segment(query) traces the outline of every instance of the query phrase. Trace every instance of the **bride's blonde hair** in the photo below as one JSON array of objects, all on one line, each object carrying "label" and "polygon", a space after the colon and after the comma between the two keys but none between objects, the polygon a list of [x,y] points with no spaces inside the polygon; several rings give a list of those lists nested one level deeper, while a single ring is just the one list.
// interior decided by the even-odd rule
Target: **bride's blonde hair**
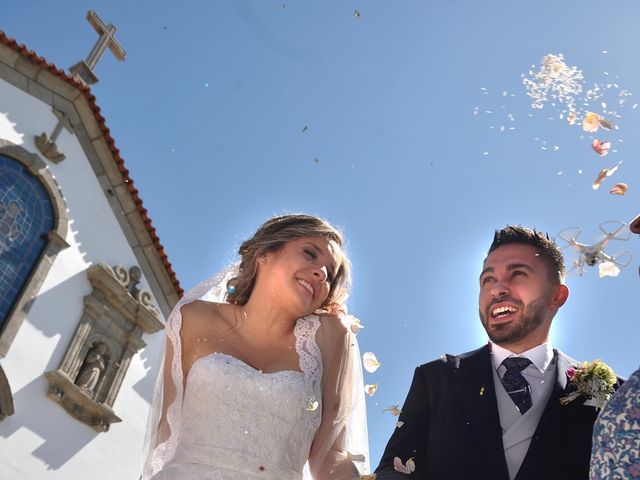
[{"label": "bride's blonde hair", "polygon": [[351,280],[350,264],[344,249],[344,241],[340,232],[325,220],[314,216],[302,214],[289,214],[271,218],[260,226],[253,237],[243,242],[238,251],[241,259],[238,270],[238,275],[230,279],[227,283],[226,301],[232,303],[243,305],[247,303],[254,287],[257,269],[257,260],[263,254],[276,251],[283,247],[288,241],[308,237],[324,237],[335,242],[340,247],[342,259],[330,287],[329,293],[321,308],[344,303],[347,299]]}]

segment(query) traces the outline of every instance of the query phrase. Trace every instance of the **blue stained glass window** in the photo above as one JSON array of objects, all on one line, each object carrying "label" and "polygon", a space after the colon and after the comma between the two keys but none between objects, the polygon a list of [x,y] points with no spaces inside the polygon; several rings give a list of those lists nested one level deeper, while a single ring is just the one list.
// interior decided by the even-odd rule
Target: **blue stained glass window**
[{"label": "blue stained glass window", "polygon": [[0,154],[0,332],[11,311],[47,243],[46,234],[53,228],[54,213],[51,201],[45,189],[38,179],[29,173],[20,162]]}]

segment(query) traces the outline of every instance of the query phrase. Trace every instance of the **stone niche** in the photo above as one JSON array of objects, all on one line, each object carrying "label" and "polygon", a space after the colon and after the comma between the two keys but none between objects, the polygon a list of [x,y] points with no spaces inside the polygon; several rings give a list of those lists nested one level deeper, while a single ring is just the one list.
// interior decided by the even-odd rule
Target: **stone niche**
[{"label": "stone niche", "polygon": [[107,432],[111,424],[122,421],[114,412],[113,406],[133,355],[146,345],[142,339],[142,333],[155,333],[164,327],[158,311],[151,303],[151,292],[137,288],[141,277],[141,269],[135,265],[128,270],[121,266],[112,267],[101,263],[88,268],[87,275],[93,289],[90,295],[84,297],[84,310],[78,326],[59,367],[44,374],[49,384],[47,395],[75,418],[99,432]]}]

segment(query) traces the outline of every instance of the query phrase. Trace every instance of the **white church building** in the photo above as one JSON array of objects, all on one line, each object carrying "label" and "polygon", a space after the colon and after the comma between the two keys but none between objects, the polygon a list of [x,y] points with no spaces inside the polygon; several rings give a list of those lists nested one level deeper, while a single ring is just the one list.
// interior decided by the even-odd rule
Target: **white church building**
[{"label": "white church building", "polygon": [[139,479],[145,426],[163,340],[162,325],[183,292],[89,87],[98,80],[93,71],[103,52],[124,59],[124,51],[117,42],[113,25],[105,25],[95,13],[89,12],[87,18],[98,34],[98,41],[88,58],[65,72],[0,31],[0,480],[39,479],[66,479],[135,480]]}]

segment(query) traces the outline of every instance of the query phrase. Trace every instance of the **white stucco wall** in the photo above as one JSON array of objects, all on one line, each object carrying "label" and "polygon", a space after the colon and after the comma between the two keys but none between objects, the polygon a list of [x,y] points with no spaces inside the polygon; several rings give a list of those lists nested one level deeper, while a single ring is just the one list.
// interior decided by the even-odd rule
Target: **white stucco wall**
[{"label": "white stucco wall", "polygon": [[[67,205],[70,224],[66,240],[71,246],[58,255],[29,313],[5,358],[0,360],[12,389],[16,413],[0,422],[0,479],[62,479],[69,480],[94,478],[108,480],[139,479],[142,445],[147,416],[163,334],[144,335],[147,347],[133,358],[113,409],[123,421],[112,425],[108,432],[99,434],[86,425],[74,419],[61,407],[46,397],[47,383],[42,373],[57,368],[74,333],[82,313],[83,297],[91,292],[91,288],[84,272],[91,265],[101,262],[129,267],[138,263],[75,136],[64,130],[56,142],[67,159],[56,165],[49,162],[49,169],[59,184]],[[0,136],[34,153],[39,153],[33,141],[34,136],[43,132],[51,133],[57,121],[49,106],[0,79]],[[148,287],[144,277],[141,286]]]}]

